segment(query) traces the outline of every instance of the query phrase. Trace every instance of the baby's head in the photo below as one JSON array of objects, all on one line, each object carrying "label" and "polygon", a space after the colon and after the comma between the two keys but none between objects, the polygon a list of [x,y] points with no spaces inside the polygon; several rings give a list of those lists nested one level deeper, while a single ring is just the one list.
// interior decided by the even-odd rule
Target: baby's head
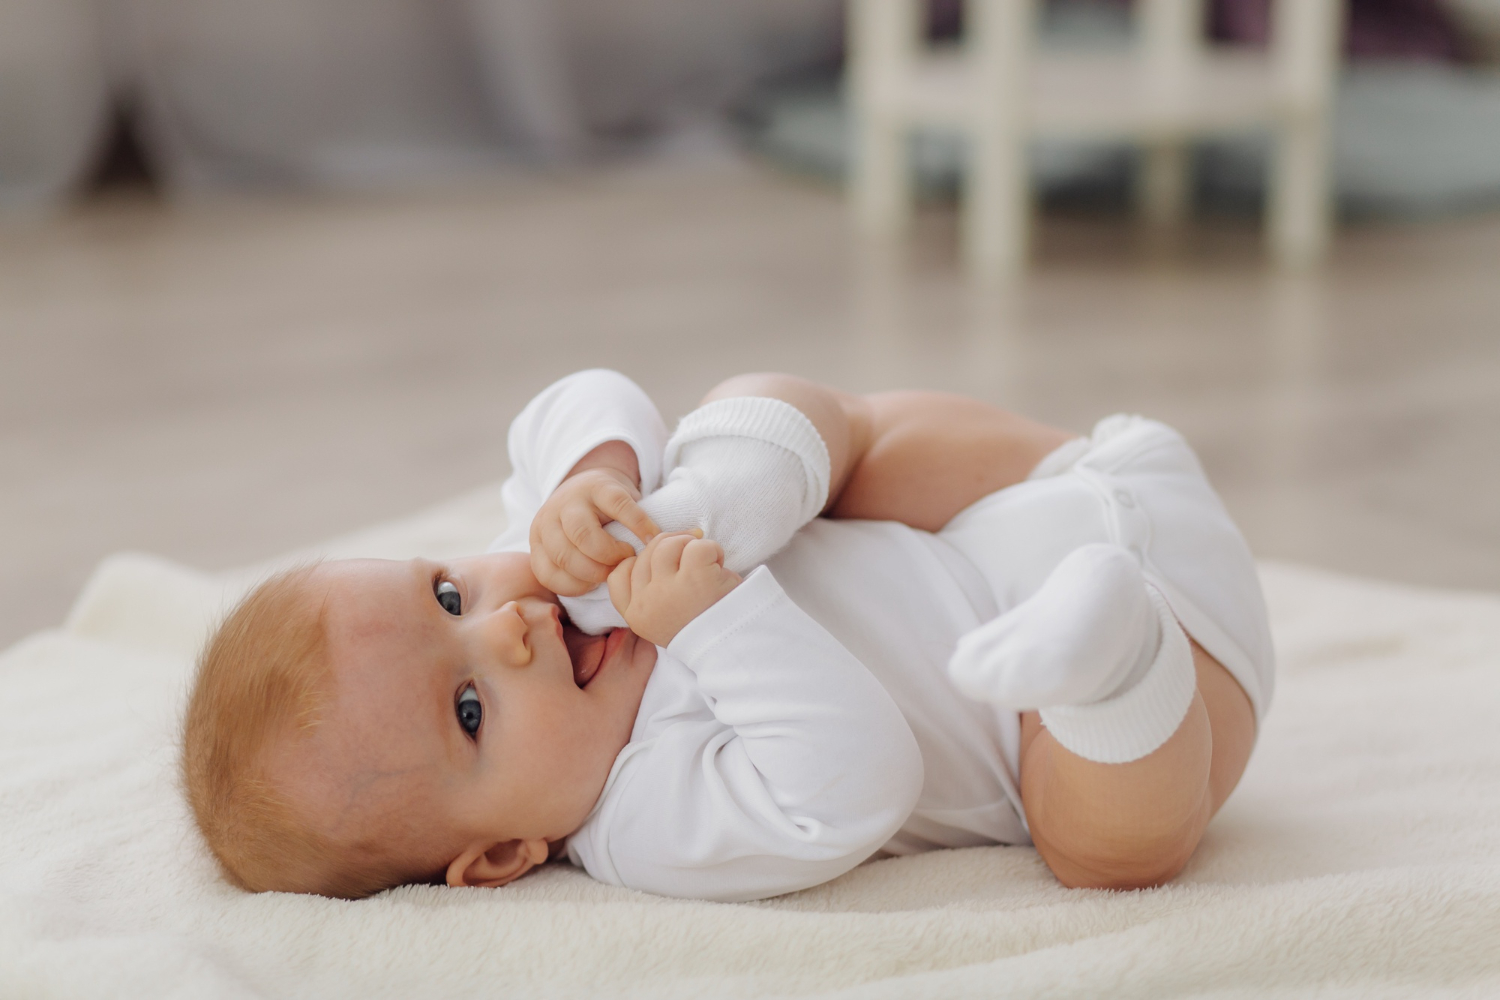
[{"label": "baby's head", "polygon": [[456,885],[502,885],[538,864],[587,817],[629,735],[655,659],[655,647],[623,629],[592,638],[562,624],[556,598],[537,583],[525,554],[500,553],[447,562],[362,560],[326,562],[280,574],[258,587],[227,618],[202,653],[185,720],[182,768],[187,797],[201,831],[232,881],[251,891],[284,890],[357,898],[403,883],[435,881]]}]

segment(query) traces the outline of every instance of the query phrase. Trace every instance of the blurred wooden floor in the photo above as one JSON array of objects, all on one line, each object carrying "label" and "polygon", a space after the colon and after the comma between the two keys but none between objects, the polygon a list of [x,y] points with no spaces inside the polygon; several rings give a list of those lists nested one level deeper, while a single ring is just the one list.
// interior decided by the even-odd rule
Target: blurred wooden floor
[{"label": "blurred wooden floor", "polygon": [[375,200],[268,200],[173,208],[137,201],[91,203],[57,219],[0,224],[0,646],[60,620],[97,559],[117,549],[149,550],[207,569],[230,567],[409,511],[506,474],[503,433],[511,416],[547,381],[582,366],[615,366],[638,380],[676,417],[716,380],[742,370],[784,369],[860,391],[911,385],[967,392],[1078,430],[1117,410],[1141,411],[1177,425],[1194,444],[1258,554],[1405,581],[1498,589],[1500,577],[1500,214],[1419,225],[1361,225],[1343,230],[1332,265],[1313,278],[1286,278],[1267,269],[1250,222],[1204,222],[1166,244],[1121,218],[1045,218],[1034,271],[1018,289],[977,294],[957,274],[951,212],[927,212],[909,249],[894,259],[855,246],[837,193],[754,166],[718,164],[504,180],[458,192]]}]

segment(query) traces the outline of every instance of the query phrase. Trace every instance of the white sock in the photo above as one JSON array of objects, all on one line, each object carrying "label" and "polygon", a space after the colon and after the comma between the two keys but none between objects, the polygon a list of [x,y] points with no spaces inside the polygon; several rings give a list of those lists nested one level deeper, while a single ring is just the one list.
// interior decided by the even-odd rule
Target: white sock
[{"label": "white sock", "polygon": [[[790,404],[767,397],[738,397],[711,402],[684,417],[666,447],[664,484],[642,500],[641,507],[664,532],[698,529],[725,549],[725,567],[741,575],[761,564],[787,544],[798,529],[818,515],[827,502],[831,472],[828,450],[812,421]],[[592,634],[625,625],[608,598],[607,587],[602,586],[579,598],[561,599],[574,625]],[[641,550],[643,544],[624,526],[612,521],[605,530]]]},{"label": "white sock", "polygon": [[1040,709],[1043,723],[1063,746],[1082,757],[1102,763],[1124,763],[1147,755],[1167,740],[1182,723],[1196,689],[1196,674],[1188,640],[1161,594],[1144,579],[1134,558],[1118,545],[1094,544],[1073,551],[1059,564],[1037,592],[1014,609],[963,637],[949,664],[950,676],[965,695],[1016,711]]}]

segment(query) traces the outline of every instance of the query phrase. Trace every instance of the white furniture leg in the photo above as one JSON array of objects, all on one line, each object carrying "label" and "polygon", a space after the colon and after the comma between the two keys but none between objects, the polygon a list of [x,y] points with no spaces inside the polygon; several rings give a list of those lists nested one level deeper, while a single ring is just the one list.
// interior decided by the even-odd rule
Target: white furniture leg
[{"label": "white furniture leg", "polygon": [[969,0],[965,12],[967,41],[973,56],[974,115],[963,197],[963,239],[965,260],[973,276],[983,281],[999,280],[1022,269],[1026,257],[1031,215],[1030,182],[1027,159],[1029,86],[1028,55],[1032,45],[1036,0]]},{"label": "white furniture leg", "polygon": [[856,224],[866,234],[887,238],[898,236],[907,228],[913,197],[908,145],[908,123],[900,102],[908,80],[920,28],[918,3],[913,0],[851,0],[849,7],[849,67],[846,85],[852,114],[851,193]]},{"label": "white furniture leg", "polygon": [[1268,216],[1268,234],[1274,258],[1281,266],[1296,269],[1312,266],[1325,256],[1330,238],[1332,221],[1329,126],[1343,21],[1343,4],[1337,0],[1277,0],[1273,10],[1273,57],[1284,104],[1270,176]]},{"label": "white furniture leg", "polygon": [[1136,194],[1138,211],[1150,225],[1163,229],[1181,225],[1189,214],[1192,185],[1190,150],[1183,141],[1161,141],[1147,144],[1144,148]]},{"label": "white furniture leg", "polygon": [[1270,180],[1269,235],[1274,258],[1279,265],[1292,269],[1303,269],[1317,264],[1325,255],[1330,238],[1331,220],[1328,135],[1322,115],[1308,114],[1280,125],[1276,139]]},{"label": "white furniture leg", "polygon": [[[1136,13],[1141,66],[1148,97],[1156,112],[1165,118],[1181,112],[1179,107],[1195,85],[1203,33],[1204,0],[1139,0]],[[1138,209],[1148,222],[1157,226],[1176,226],[1186,220],[1190,205],[1192,176],[1189,145],[1182,136],[1165,136],[1145,143],[1137,190]]]},{"label": "white furniture leg", "polygon": [[1147,150],[1136,196],[1144,216],[1158,226],[1179,223],[1190,210],[1192,138],[1274,128],[1278,141],[1267,207],[1268,242],[1277,260],[1292,266],[1317,261],[1326,250],[1330,231],[1328,127],[1345,0],[1274,0],[1274,40],[1269,58],[1216,51],[1202,41],[1206,0],[1135,0],[1141,28],[1139,50],[1132,59],[1115,53],[1034,53],[1033,31],[1039,0],[966,0],[966,28],[961,50],[926,46],[921,30],[924,0],[849,0],[847,93],[853,122],[850,204],[859,230],[890,239],[908,227],[913,197],[908,133],[919,126],[956,131],[967,141],[960,223],[965,265],[984,284],[1019,272],[1025,266],[1031,225],[1031,188],[1027,150],[1033,137],[1129,139]]}]

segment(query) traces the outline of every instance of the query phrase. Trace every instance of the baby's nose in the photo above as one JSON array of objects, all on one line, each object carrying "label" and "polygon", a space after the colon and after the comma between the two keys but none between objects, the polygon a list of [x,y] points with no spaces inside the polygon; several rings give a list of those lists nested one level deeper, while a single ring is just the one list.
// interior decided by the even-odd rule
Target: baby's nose
[{"label": "baby's nose", "polygon": [[511,601],[492,612],[484,621],[485,638],[506,663],[513,666],[528,665],[533,655],[528,642],[529,627],[518,602]]}]

